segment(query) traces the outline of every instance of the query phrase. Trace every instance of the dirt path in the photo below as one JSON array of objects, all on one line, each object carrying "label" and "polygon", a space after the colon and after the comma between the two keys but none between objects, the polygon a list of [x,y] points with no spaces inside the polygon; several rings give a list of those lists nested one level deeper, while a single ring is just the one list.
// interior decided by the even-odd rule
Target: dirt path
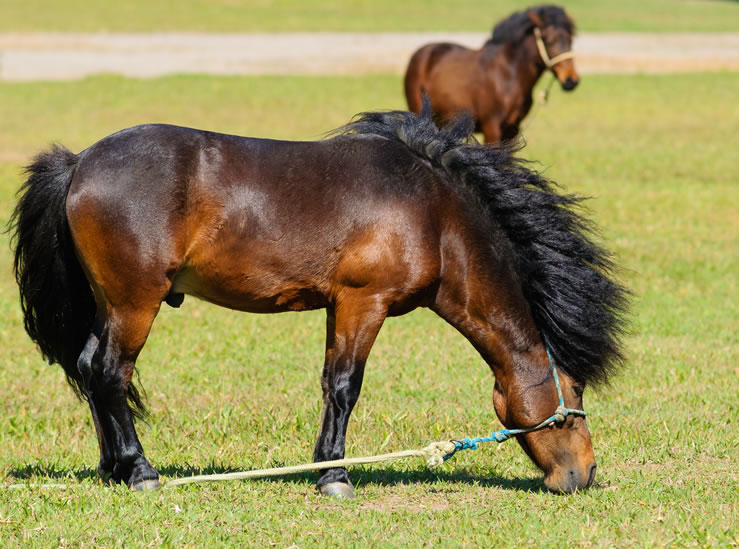
[{"label": "dirt path", "polygon": [[[335,74],[402,73],[412,52],[425,43],[436,41],[451,41],[477,48],[488,38],[485,33],[291,33],[278,34],[0,34],[0,80],[15,81],[74,79],[97,73],[114,73],[134,77],[152,77],[174,73],[241,74]],[[739,70],[739,33],[687,34],[666,34],[584,33],[577,37],[574,47],[580,72],[661,72]]]}]

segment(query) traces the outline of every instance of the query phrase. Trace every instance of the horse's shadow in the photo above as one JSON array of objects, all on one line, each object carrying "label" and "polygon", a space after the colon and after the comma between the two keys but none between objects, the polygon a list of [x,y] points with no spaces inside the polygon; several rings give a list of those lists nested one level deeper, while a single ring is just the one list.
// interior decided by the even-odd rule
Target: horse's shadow
[{"label": "horse's shadow", "polygon": [[[541,478],[508,478],[497,475],[483,477],[469,474],[463,470],[454,472],[423,470],[397,471],[389,468],[374,468],[372,469],[353,469],[350,475],[354,484],[359,487],[368,485],[385,486],[424,484],[429,486],[472,485],[526,492],[542,492],[547,491]],[[30,464],[23,467],[14,469],[8,473],[8,477],[21,481],[37,478],[83,482],[88,481],[99,482],[99,476],[94,468],[76,469],[59,468],[54,465],[42,464]],[[236,472],[234,468],[213,464],[209,466],[196,468],[177,465],[166,465],[158,468],[160,475],[169,478],[183,478],[199,475],[220,474]],[[313,485],[318,477],[318,473],[300,473],[281,476],[265,477],[262,481]]]}]

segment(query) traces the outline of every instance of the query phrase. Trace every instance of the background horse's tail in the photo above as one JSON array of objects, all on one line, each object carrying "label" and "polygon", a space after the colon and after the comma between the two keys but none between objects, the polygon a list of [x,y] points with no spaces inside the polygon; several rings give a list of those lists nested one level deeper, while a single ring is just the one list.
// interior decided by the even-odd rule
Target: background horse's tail
[{"label": "background horse's tail", "polygon": [[28,177],[20,191],[20,198],[11,218],[8,230],[12,235],[12,242],[15,249],[14,270],[19,289],[25,329],[49,363],[59,363],[63,368],[70,384],[80,398],[85,398],[82,379],[77,367],[77,360],[90,333],[96,310],[93,294],[75,253],[65,211],[66,199],[79,157],[62,146],[54,146],[49,151],[38,155],[26,170]]},{"label": "background horse's tail", "polygon": [[433,123],[430,106],[426,100],[420,116],[401,111],[362,114],[340,132],[345,133],[373,134],[401,142],[420,157],[425,158],[452,181],[473,189],[487,207],[491,221],[507,236],[514,254],[512,261],[536,325],[558,365],[576,380],[584,383],[605,381],[614,367],[623,360],[621,337],[624,331],[629,292],[615,279],[610,253],[592,239],[592,223],[581,214],[581,197],[559,193],[554,184],[530,168],[527,162],[514,157],[515,147],[510,144],[480,146],[471,135],[473,125],[470,119],[461,119],[439,130]]}]

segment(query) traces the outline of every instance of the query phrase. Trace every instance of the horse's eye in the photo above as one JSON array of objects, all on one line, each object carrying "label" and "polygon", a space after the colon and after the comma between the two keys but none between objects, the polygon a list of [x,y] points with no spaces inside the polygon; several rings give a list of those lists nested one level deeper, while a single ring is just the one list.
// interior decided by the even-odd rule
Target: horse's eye
[{"label": "horse's eye", "polygon": [[581,397],[582,396],[584,391],[584,387],[579,385],[573,385],[572,388],[573,391],[577,397]]}]

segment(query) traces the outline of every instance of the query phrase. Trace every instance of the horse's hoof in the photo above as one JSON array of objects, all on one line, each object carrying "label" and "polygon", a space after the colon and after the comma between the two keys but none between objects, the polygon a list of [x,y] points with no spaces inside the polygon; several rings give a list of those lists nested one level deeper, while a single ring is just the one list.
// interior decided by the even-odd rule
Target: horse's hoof
[{"label": "horse's hoof", "polygon": [[349,499],[355,499],[356,497],[354,490],[351,484],[339,482],[332,482],[324,485],[319,488],[320,493],[325,496],[335,497]]},{"label": "horse's hoof", "polygon": [[144,480],[141,480],[131,484],[129,489],[136,491],[145,491],[156,490],[161,487],[160,483],[158,479],[148,479]]}]

